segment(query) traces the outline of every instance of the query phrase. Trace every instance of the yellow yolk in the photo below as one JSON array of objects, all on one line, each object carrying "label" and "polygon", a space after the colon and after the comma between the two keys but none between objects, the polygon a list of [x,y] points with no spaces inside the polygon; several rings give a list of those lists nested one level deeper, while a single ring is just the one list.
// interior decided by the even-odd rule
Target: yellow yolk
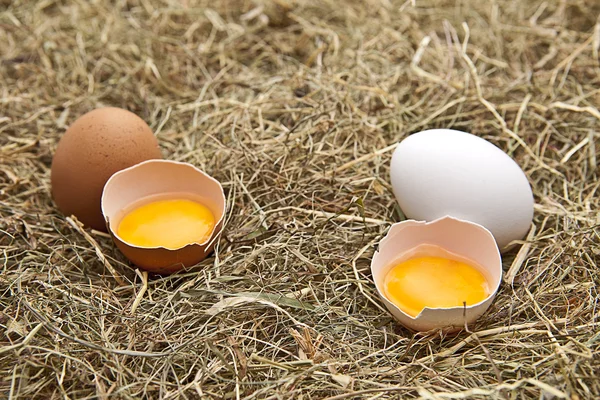
[{"label": "yellow yolk", "polygon": [[393,267],[387,274],[384,281],[384,291],[387,298],[410,316],[416,317],[425,307],[432,308],[445,308],[463,306],[463,301],[468,306],[478,303],[489,296],[489,288],[487,280],[479,270],[472,266],[462,262],[439,257],[418,257],[401,263]]},{"label": "yellow yolk", "polygon": [[117,234],[121,239],[129,244],[141,247],[163,247],[169,249],[176,249],[192,243],[201,243],[209,238],[215,225],[215,220],[211,211],[204,205],[194,201],[185,199],[170,199],[151,202],[137,207],[125,215],[118,226]]}]

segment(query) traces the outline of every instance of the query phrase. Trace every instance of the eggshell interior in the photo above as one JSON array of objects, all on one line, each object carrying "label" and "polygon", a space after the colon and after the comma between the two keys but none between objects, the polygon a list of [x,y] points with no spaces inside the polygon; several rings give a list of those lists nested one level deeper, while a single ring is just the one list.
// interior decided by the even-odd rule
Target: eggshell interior
[{"label": "eggshell interior", "polygon": [[[217,237],[221,234],[226,206],[226,200],[221,183],[191,164],[166,160],[149,160],[118,172],[109,179],[104,188],[102,199],[102,210],[109,232],[121,252],[132,262],[141,268],[157,273],[168,274],[193,265],[204,259],[213,248]],[[156,200],[166,196],[170,197],[177,194],[184,194],[188,197],[201,202],[211,210],[215,218],[215,227],[210,238],[202,243],[191,243],[178,249],[169,249],[162,247],[149,248],[132,245],[122,240],[116,232],[121,218],[141,199]]]},{"label": "eggshell interior", "polygon": [[[409,220],[394,224],[381,242],[372,259],[371,270],[377,290],[386,307],[401,324],[415,331],[428,331],[434,329],[444,329],[453,330],[464,327],[465,323],[471,324],[486,311],[495,297],[501,281],[502,269],[500,252],[492,234],[484,226],[450,217],[443,217],[430,222]],[[465,307],[439,308],[426,308],[416,317],[411,317],[384,296],[384,280],[388,271],[398,263],[421,255],[439,256],[479,265],[490,286],[490,296],[480,303]]]}]

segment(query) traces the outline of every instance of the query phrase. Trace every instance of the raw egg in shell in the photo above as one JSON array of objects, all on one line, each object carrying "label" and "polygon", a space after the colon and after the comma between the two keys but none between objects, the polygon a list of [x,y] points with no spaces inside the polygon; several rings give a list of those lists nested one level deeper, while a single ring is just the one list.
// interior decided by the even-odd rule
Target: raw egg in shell
[{"label": "raw egg in shell", "polygon": [[222,186],[217,180],[191,164],[165,160],[149,160],[118,172],[111,177],[106,184],[102,197],[102,212],[111,235],[117,247],[132,263],[143,269],[160,274],[169,274],[194,265],[204,259],[212,250],[222,230],[226,205],[226,201]]},{"label": "raw egg in shell", "polygon": [[477,320],[490,306],[497,292],[501,281],[502,269],[500,252],[493,235],[481,225],[451,217],[444,217],[430,222],[408,220],[394,224],[382,240],[372,259],[371,266],[372,275],[379,295],[390,312],[401,324],[415,331],[427,331],[435,329],[457,330]]}]

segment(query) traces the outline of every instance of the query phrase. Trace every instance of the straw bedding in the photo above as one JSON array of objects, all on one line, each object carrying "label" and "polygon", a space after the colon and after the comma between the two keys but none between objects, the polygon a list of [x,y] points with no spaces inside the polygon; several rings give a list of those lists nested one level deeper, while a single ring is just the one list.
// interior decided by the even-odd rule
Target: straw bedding
[{"label": "straw bedding", "polygon": [[[87,398],[344,399],[409,398],[438,399],[493,398],[600,398],[598,293],[600,252],[598,159],[600,146],[600,3],[593,1],[359,0],[229,0],[9,1],[0,1],[0,291],[0,397],[31,399]],[[498,145],[521,165],[533,187],[536,203],[532,229],[520,248],[504,256],[504,280],[494,304],[478,322],[452,337],[436,332],[415,334],[396,324],[377,297],[368,266],[376,245],[391,224],[404,218],[394,200],[389,182],[389,162],[394,144],[414,131],[442,126],[472,132]],[[193,163],[222,182],[228,199],[227,228],[213,255],[190,270],[168,276],[149,276],[129,265],[105,234],[86,229],[58,212],[50,196],[49,166],[60,136],[79,115],[99,106],[125,107],[142,117],[154,130],[166,158]]]}]

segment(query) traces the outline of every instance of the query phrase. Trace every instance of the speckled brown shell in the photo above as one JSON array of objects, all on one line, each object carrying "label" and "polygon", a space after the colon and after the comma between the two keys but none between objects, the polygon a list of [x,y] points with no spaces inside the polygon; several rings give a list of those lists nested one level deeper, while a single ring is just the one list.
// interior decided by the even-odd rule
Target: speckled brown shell
[{"label": "speckled brown shell", "polygon": [[83,115],[71,125],[61,139],[54,155],[51,170],[52,197],[60,211],[67,216],[74,215],[86,226],[103,231],[107,231],[101,208],[101,198],[104,185],[114,173],[148,159],[163,159],[158,142],[149,126],[139,117],[133,113],[119,108],[107,107],[94,110]]}]

